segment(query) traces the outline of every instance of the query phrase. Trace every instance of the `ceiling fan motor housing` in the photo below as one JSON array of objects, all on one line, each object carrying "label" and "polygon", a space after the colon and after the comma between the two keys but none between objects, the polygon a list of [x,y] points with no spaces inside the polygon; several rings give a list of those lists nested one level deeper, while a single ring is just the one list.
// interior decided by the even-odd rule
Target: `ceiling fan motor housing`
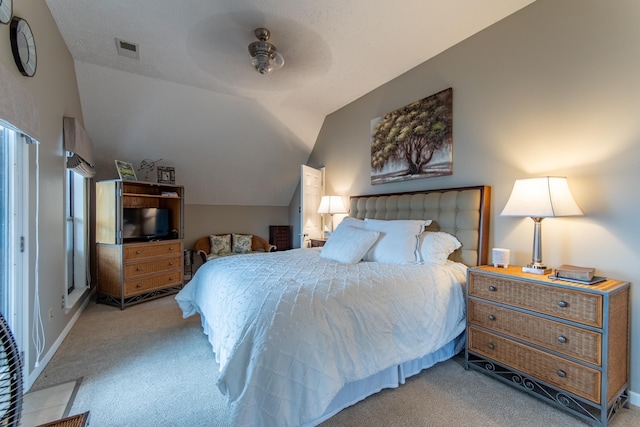
[{"label": "ceiling fan motor housing", "polygon": [[248,47],[249,52],[252,57],[252,64],[257,71],[261,74],[266,74],[273,70],[280,68],[284,64],[284,60],[274,45],[267,41],[270,37],[270,31],[265,28],[257,28],[254,32],[259,41],[252,42]]}]

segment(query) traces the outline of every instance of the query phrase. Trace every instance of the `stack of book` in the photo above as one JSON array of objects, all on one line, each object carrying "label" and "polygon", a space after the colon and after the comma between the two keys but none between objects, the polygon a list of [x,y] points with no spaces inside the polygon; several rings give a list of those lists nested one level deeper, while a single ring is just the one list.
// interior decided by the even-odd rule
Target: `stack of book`
[{"label": "stack of book", "polygon": [[555,269],[555,273],[549,277],[553,279],[564,280],[585,284],[594,284],[606,280],[606,278],[601,276],[595,276],[595,268],[574,266],[572,265],[561,265]]}]

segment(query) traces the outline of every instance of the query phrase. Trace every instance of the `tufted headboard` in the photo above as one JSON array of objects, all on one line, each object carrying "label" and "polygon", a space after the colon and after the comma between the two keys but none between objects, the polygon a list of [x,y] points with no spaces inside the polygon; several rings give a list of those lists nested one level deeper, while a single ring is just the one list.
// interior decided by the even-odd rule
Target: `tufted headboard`
[{"label": "tufted headboard", "polygon": [[352,196],[350,200],[350,211],[349,216],[361,219],[367,218],[388,220],[397,219],[430,219],[435,222],[428,228],[433,231],[438,230],[455,235],[463,246],[451,255],[450,259],[472,266],[487,264],[488,253],[490,199],[491,186],[475,186],[461,188],[429,190],[418,192],[397,193],[376,195]]}]

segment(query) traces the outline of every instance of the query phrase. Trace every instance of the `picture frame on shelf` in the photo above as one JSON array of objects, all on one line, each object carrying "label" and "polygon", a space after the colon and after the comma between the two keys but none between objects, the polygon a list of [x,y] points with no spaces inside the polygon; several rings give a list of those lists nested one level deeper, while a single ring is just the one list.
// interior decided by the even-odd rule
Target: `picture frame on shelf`
[{"label": "picture frame on shelf", "polygon": [[132,181],[137,181],[137,178],[134,167],[131,163],[118,160],[115,160],[116,167],[121,180]]},{"label": "picture frame on shelf", "polygon": [[175,168],[173,167],[161,166],[157,166],[157,182],[160,184],[175,184]]}]

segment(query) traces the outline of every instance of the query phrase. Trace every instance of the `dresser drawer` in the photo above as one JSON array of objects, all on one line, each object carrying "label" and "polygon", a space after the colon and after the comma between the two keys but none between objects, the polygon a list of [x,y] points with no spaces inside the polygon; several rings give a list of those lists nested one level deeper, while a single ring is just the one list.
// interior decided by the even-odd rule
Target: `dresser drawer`
[{"label": "dresser drawer", "polygon": [[602,337],[601,333],[575,327],[555,321],[545,319],[475,300],[468,300],[468,319],[471,324],[477,325],[509,335],[520,339],[596,365],[601,365],[601,351]]},{"label": "dresser drawer", "polygon": [[511,367],[540,380],[556,386],[594,402],[599,402],[601,392],[600,387],[601,373],[597,370],[580,365],[498,336],[493,334],[470,327],[468,331],[469,336],[468,340],[469,350]]},{"label": "dresser drawer", "polygon": [[174,254],[182,255],[182,246],[181,242],[172,241],[174,242],[166,242],[150,244],[149,243],[143,244],[129,244],[124,246],[124,260],[126,261],[144,258]]},{"label": "dresser drawer", "polygon": [[127,297],[138,294],[167,287],[174,285],[178,285],[182,284],[182,270],[180,269],[169,272],[148,277],[144,277],[139,279],[132,278],[134,279],[125,280],[124,285],[124,296]]},{"label": "dresser drawer", "polygon": [[602,327],[602,296],[558,287],[523,281],[517,281],[513,279],[481,274],[476,274],[472,272],[469,276],[469,295],[472,296],[515,306],[573,321],[597,327]]},{"label": "dresser drawer", "polygon": [[139,261],[126,264],[124,268],[124,274],[125,280],[129,278],[147,274],[150,274],[178,268],[182,265],[182,258],[178,253],[177,256],[151,261]]}]

